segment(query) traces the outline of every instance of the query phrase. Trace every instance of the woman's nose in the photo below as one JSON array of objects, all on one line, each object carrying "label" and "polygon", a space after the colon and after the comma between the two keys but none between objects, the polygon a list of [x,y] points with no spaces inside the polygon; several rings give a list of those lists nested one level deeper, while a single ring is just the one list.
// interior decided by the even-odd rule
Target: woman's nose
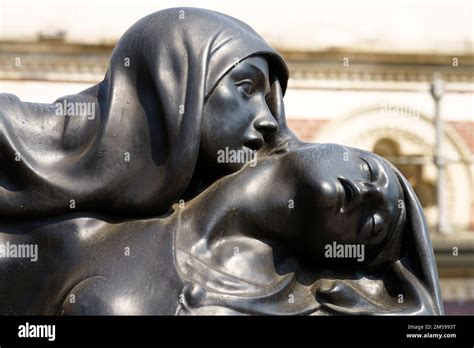
[{"label": "woman's nose", "polygon": [[254,128],[258,131],[264,136],[274,133],[278,128],[278,125],[272,114],[269,112],[265,112],[258,116],[254,122]]}]

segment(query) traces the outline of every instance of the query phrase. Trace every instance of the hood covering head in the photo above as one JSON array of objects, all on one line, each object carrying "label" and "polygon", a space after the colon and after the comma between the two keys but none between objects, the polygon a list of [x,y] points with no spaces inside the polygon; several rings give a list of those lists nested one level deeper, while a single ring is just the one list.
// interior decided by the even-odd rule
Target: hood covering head
[{"label": "hood covering head", "polygon": [[407,221],[402,241],[402,246],[400,262],[403,267],[399,267],[401,276],[408,281],[410,278],[409,273],[412,273],[418,280],[419,284],[412,284],[414,287],[418,286],[418,293],[424,291],[420,288],[423,287],[429,296],[429,301],[426,305],[427,314],[444,314],[444,310],[440,290],[438,273],[428,226],[420,203],[413,189],[404,176],[392,165],[403,188],[405,199],[404,199],[407,215]]},{"label": "hood covering head", "polygon": [[[122,36],[113,52],[105,79],[99,84],[78,94],[59,98],[53,105],[27,104],[10,95],[0,96],[0,136],[0,146],[7,148],[13,160],[15,152],[20,152],[22,162],[0,169],[0,218],[40,217],[69,211],[69,201],[74,200],[75,208],[111,212],[125,216],[146,216],[164,213],[179,199],[188,187],[198,158],[204,103],[222,77],[239,62],[252,55],[263,55],[269,63],[271,78],[271,91],[268,101],[269,107],[279,124],[279,131],[260,152],[268,152],[290,138],[296,139],[285,125],[282,99],[285,92],[288,76],[287,66],[281,56],[272,48],[250,27],[237,19],[212,11],[193,8],[173,8],[154,13],[138,21]],[[96,107],[94,120],[83,117],[59,117],[54,114],[54,105],[86,102]],[[38,129],[26,119],[42,117],[41,123],[48,123],[50,127]]]}]

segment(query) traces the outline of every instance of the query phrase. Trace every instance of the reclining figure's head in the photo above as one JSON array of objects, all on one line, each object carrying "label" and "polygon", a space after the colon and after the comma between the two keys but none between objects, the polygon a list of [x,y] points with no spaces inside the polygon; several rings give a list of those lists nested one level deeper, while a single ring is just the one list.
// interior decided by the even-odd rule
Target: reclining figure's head
[{"label": "reclining figure's head", "polygon": [[[298,175],[302,177],[298,192],[298,199],[302,210],[301,219],[301,236],[306,242],[301,244],[313,258],[319,261],[327,259],[325,255],[327,245],[340,244],[359,244],[364,246],[366,264],[394,261],[399,256],[401,236],[406,217],[403,191],[396,173],[384,159],[370,152],[334,144],[322,144],[300,148],[290,155],[296,164]],[[328,261],[332,263],[343,261],[338,259]]]}]

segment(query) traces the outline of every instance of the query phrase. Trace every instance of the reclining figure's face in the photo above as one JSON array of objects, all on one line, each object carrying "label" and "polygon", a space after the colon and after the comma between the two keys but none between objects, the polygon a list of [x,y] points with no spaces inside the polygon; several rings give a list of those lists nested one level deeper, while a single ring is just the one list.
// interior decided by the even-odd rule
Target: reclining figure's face
[{"label": "reclining figure's face", "polygon": [[[305,171],[309,176],[305,179],[309,183],[308,194],[303,193],[306,188],[302,189],[304,200],[312,211],[305,211],[304,215],[310,217],[308,223],[303,226],[305,237],[309,239],[316,258],[324,257],[324,246],[336,242],[342,244],[364,244],[367,257],[372,252],[378,251],[381,246],[391,247],[384,244],[391,233],[399,233],[400,223],[404,213],[402,189],[395,173],[385,161],[377,155],[361,150],[334,144],[316,145],[314,151],[308,146],[308,162],[316,168]],[[302,153],[307,152],[303,147]]]}]

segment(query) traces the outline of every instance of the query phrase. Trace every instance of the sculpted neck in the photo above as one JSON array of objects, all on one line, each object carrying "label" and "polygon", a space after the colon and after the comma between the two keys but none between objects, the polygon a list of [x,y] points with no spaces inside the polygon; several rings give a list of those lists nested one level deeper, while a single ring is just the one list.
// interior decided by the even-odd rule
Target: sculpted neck
[{"label": "sculpted neck", "polygon": [[278,240],[282,241],[293,237],[294,224],[290,222],[294,215],[292,204],[296,194],[296,186],[291,176],[281,170],[278,159],[267,159],[255,167],[246,167],[236,173],[220,179],[199,195],[189,202],[184,203],[184,208],[176,213],[177,225],[177,242],[180,247],[200,253],[206,253],[212,245],[226,239],[237,236],[244,236],[261,240]]}]

